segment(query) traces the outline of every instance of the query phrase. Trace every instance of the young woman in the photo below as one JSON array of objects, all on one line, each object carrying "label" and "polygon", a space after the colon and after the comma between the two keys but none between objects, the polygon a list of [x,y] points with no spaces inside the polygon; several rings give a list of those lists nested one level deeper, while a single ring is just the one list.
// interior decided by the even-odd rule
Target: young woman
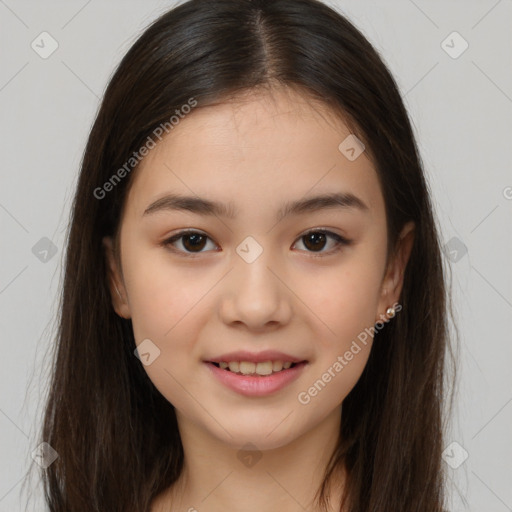
[{"label": "young woman", "polygon": [[441,512],[446,506],[446,486],[441,458],[444,442],[445,355],[449,353],[445,281],[436,223],[411,125],[393,78],[374,48],[345,17],[316,0],[189,0],[161,16],[141,36],[120,63],[107,88],[86,147],[72,212],[55,361],[41,438],[59,454],[43,473],[47,504],[50,511],[264,511]]}]

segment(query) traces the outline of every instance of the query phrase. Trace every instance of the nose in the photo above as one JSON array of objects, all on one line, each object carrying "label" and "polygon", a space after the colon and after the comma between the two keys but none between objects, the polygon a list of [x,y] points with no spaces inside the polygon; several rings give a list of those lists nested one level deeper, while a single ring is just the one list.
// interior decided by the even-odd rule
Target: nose
[{"label": "nose", "polygon": [[268,330],[269,326],[276,328],[289,322],[292,315],[292,306],[291,302],[293,294],[282,275],[282,270],[271,256],[269,251],[264,251],[256,260],[249,263],[237,255],[234,260],[234,267],[226,277],[221,294],[220,314],[223,321],[227,324],[243,324],[249,329],[255,331]]}]

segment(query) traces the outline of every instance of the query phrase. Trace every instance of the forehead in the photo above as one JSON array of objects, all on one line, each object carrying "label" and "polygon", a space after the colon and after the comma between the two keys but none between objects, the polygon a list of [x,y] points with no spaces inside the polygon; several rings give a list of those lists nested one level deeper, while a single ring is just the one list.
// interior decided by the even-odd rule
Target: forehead
[{"label": "forehead", "polygon": [[282,89],[271,93],[253,91],[224,102],[203,107],[199,104],[190,114],[185,115],[165,138],[144,159],[134,173],[127,201],[141,214],[151,200],[155,200],[160,195],[174,191],[235,203],[238,199],[246,205],[260,206],[272,203],[281,198],[297,199],[309,191],[326,192],[340,185],[355,194],[360,195],[368,205],[378,207],[380,190],[373,164],[366,152],[351,162],[338,147],[352,134],[342,119],[324,105],[295,91]]},{"label": "forehead", "polygon": [[229,143],[236,140],[250,146],[250,141],[254,136],[262,137],[279,132],[279,141],[283,146],[287,142],[299,141],[307,127],[311,130],[310,135],[319,130],[323,132],[327,127],[339,133],[350,131],[339,115],[325,104],[312,97],[293,89],[282,87],[274,90],[253,90],[242,92],[231,98],[204,106],[198,105],[190,115],[185,116],[166,138],[172,145],[171,138],[176,142],[191,141],[190,136],[195,132],[208,137],[209,142],[216,141]]}]

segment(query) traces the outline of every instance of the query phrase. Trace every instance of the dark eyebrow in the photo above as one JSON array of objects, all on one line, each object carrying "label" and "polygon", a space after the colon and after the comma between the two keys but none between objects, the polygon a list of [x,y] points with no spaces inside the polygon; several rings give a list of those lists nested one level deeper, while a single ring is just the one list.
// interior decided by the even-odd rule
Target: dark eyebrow
[{"label": "dark eyebrow", "polygon": [[[169,194],[151,203],[144,211],[143,216],[161,211],[178,210],[187,211],[201,215],[214,215],[234,219],[237,213],[232,202],[225,204],[203,198],[191,196],[185,196],[174,194]],[[368,211],[369,207],[359,198],[351,193],[329,193],[286,203],[277,213],[278,222],[287,216],[295,214],[302,214],[329,208],[354,208],[364,211]]]}]

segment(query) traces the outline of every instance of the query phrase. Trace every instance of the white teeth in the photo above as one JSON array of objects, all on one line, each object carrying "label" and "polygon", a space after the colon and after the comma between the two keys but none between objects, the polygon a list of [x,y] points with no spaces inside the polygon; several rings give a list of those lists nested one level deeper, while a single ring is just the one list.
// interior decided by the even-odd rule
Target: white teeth
[{"label": "white teeth", "polygon": [[262,375],[269,375],[271,374],[273,370],[273,366],[272,361],[269,361],[265,362],[261,362],[257,363],[256,368],[255,370],[257,374]]},{"label": "white teeth", "polygon": [[272,366],[272,370],[277,372],[283,369],[283,362],[281,361],[274,361]]},{"label": "white teeth", "polygon": [[229,368],[230,371],[236,373],[240,373],[244,375],[253,375],[255,374],[263,376],[271,375],[274,372],[278,372],[290,368],[293,362],[285,362],[277,360],[275,361],[268,361],[256,363],[247,361],[237,361],[225,362],[223,361],[218,363],[220,368],[226,370]]},{"label": "white teeth", "polygon": [[[256,364],[251,362],[240,362],[239,365],[239,370],[242,374],[246,375],[254,373],[256,368]],[[231,368],[231,362],[230,364],[230,370]]]}]

